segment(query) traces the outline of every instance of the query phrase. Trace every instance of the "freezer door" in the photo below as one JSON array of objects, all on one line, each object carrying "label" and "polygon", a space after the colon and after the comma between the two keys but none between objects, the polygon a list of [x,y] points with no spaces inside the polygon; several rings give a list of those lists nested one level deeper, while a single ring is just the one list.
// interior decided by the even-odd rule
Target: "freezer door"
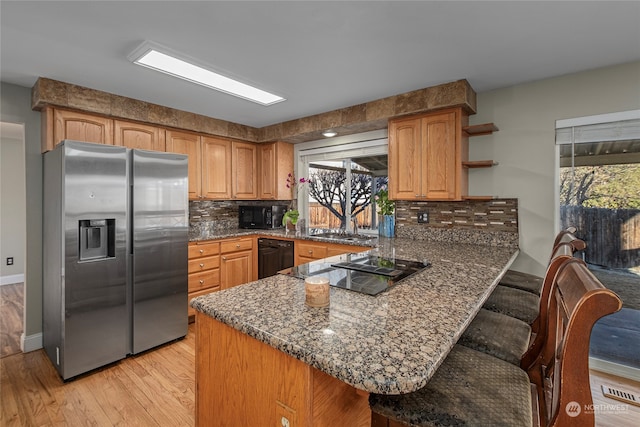
[{"label": "freezer door", "polygon": [[[59,370],[63,378],[67,379],[125,357],[128,351],[127,333],[126,274],[127,190],[127,155],[126,148],[93,144],[65,141],[61,149],[64,153],[60,181],[63,185],[64,267],[60,284],[63,297],[61,310],[62,322],[62,341]],[[56,256],[56,253],[47,253],[44,257]]]},{"label": "freezer door", "polygon": [[132,180],[132,271],[132,353],[138,353],[186,335],[188,324],[188,272],[188,157],[179,154],[132,150]]}]

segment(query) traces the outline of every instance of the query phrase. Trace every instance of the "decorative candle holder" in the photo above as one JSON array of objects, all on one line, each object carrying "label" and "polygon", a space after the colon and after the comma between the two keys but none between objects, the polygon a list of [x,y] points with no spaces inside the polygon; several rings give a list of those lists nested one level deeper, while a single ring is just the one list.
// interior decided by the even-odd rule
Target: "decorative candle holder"
[{"label": "decorative candle holder", "polygon": [[329,279],[327,277],[317,276],[313,276],[305,278],[305,290],[306,296],[305,303],[311,307],[327,307],[330,303]]}]

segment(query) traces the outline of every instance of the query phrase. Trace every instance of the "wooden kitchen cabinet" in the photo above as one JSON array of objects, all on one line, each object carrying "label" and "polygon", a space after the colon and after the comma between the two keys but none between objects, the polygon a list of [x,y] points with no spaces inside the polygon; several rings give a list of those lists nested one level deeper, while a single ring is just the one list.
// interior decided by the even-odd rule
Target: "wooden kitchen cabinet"
[{"label": "wooden kitchen cabinet", "polygon": [[231,141],[220,138],[210,137],[202,137],[201,145],[202,163],[202,171],[201,194],[204,199],[232,199],[231,187],[232,183],[232,158]]},{"label": "wooden kitchen cabinet", "polygon": [[47,107],[41,112],[42,128],[42,152],[50,151],[64,139],[113,145],[113,120],[105,117],[90,114],[67,110],[63,110],[51,107]]},{"label": "wooden kitchen cabinet", "polygon": [[236,199],[257,199],[258,195],[257,152],[257,144],[234,141],[232,143],[232,197]]},{"label": "wooden kitchen cabinet", "polygon": [[328,243],[304,240],[296,240],[294,244],[294,250],[295,256],[294,265],[304,264],[315,260],[352,252],[360,252],[372,249],[368,247]]},{"label": "wooden kitchen cabinet", "polygon": [[242,237],[239,238],[220,240],[221,250],[220,274],[221,289],[225,289],[252,281],[257,279],[255,266],[256,262],[255,245],[256,237]]},{"label": "wooden kitchen cabinet", "polygon": [[287,179],[289,174],[293,174],[294,168],[293,149],[293,145],[285,142],[275,142],[271,143],[258,145],[259,179],[258,185],[259,189],[258,199],[281,200],[292,200],[292,188],[287,186]]},{"label": "wooden kitchen cabinet", "polygon": [[[220,274],[220,243],[208,241],[206,242],[195,242],[189,243],[188,250],[188,297],[189,301],[198,296],[215,291],[220,290],[221,279]],[[190,317],[195,314],[195,310],[189,307],[188,312]]]},{"label": "wooden kitchen cabinet", "polygon": [[468,159],[468,135],[462,132],[462,127],[468,125],[468,116],[460,107],[411,117],[389,120],[389,190],[391,199],[404,200],[460,200],[468,191],[468,178],[467,169],[462,166]]},{"label": "wooden kitchen cabinet", "polygon": [[174,153],[185,154],[188,156],[188,179],[189,185],[188,195],[189,199],[194,200],[202,199],[201,181],[202,177],[201,166],[201,136],[195,133],[171,130],[166,130],[166,151]]},{"label": "wooden kitchen cabinet", "polygon": [[159,127],[120,120],[114,120],[114,145],[123,146],[133,149],[139,149],[157,151],[166,151],[165,136],[165,130]]}]

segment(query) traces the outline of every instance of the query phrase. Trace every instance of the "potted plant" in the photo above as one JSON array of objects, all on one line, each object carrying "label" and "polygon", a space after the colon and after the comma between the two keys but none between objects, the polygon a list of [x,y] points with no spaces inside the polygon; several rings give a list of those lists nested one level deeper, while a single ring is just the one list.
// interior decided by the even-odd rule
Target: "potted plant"
[{"label": "potted plant", "polygon": [[287,188],[291,188],[293,197],[289,209],[283,216],[282,224],[285,226],[287,230],[296,230],[296,225],[298,222],[300,216],[300,212],[297,208],[297,199],[298,199],[300,190],[304,189],[306,183],[308,185],[309,180],[303,177],[298,179],[290,172],[287,177],[286,184]]},{"label": "potted plant", "polygon": [[297,223],[299,216],[299,211],[296,209],[289,209],[283,216],[282,222],[283,226],[285,226],[287,230],[295,230],[295,226]]},{"label": "potted plant", "polygon": [[378,225],[379,236],[384,237],[394,237],[395,225],[395,216],[394,218],[395,203],[388,198],[388,189],[381,189],[375,196],[375,201],[378,208],[377,213],[379,214]]}]

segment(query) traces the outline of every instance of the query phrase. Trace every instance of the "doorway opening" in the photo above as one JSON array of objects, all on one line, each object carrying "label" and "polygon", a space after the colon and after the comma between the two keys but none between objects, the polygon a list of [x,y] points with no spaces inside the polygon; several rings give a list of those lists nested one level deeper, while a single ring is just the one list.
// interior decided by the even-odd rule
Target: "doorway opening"
[{"label": "doorway opening", "polygon": [[24,281],[26,245],[26,198],[24,140],[24,124],[0,122],[0,193],[2,197],[0,205],[0,272],[0,358],[21,352],[21,338],[24,327]]}]

